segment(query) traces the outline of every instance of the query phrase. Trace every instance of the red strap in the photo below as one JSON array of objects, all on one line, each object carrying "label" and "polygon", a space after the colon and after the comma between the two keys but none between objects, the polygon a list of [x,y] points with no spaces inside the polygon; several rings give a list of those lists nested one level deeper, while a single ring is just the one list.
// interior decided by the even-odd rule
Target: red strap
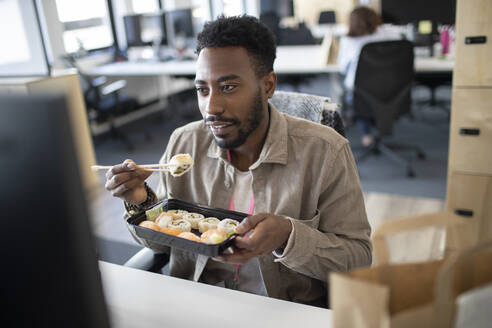
[{"label": "red strap", "polygon": [[[251,193],[250,203],[248,211],[248,215],[252,215],[254,211],[255,202],[254,199],[254,195],[255,194]],[[235,263],[235,267],[234,280],[235,281],[237,282],[239,278],[239,269],[240,265]],[[229,205],[229,210],[234,211],[234,209],[235,211],[233,194],[232,193],[230,198]],[[227,150],[227,158],[230,163],[231,161],[231,157],[230,152],[231,151]]]}]

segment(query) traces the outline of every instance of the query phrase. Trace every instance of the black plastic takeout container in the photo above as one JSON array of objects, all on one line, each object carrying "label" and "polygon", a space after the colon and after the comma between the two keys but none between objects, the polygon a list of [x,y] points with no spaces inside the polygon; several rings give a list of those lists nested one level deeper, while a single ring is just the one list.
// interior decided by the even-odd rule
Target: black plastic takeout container
[{"label": "black plastic takeout container", "polygon": [[[193,241],[175,236],[163,233],[148,228],[137,226],[143,221],[147,219],[145,211],[128,217],[127,221],[134,230],[136,235],[140,238],[144,246],[157,250],[154,245],[166,246],[178,248],[195,253],[201,254],[212,257],[217,256],[232,245],[235,235],[233,235],[223,242],[219,244],[211,245]],[[199,213],[207,217],[215,217],[221,220],[228,218],[241,222],[248,214],[217,208],[187,202],[177,199],[164,199],[153,206],[152,208],[162,205],[164,211],[176,209],[186,210],[187,212]],[[193,232],[199,235],[198,231],[192,229]]]}]

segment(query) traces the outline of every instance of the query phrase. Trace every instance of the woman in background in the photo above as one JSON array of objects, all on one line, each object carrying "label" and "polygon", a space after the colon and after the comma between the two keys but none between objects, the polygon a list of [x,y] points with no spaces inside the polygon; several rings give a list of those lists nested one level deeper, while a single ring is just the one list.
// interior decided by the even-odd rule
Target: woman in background
[{"label": "woman in background", "polygon": [[[338,63],[340,70],[345,76],[344,83],[345,91],[345,101],[348,105],[352,104],[354,83],[358,60],[362,48],[365,44],[373,42],[402,39],[400,34],[384,26],[381,26],[381,18],[372,8],[361,6],[352,10],[350,14],[348,35],[341,38],[338,56]],[[356,118],[362,134],[361,142],[364,147],[373,144],[374,138],[371,133],[371,123],[366,119]]]}]

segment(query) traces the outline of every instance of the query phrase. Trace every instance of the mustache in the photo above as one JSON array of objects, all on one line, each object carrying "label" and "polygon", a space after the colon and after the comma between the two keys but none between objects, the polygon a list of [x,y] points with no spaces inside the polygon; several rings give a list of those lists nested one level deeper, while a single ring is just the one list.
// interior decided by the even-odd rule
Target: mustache
[{"label": "mustache", "polygon": [[208,116],[204,118],[204,123],[215,122],[221,122],[228,123],[237,124],[241,123],[238,120],[230,118],[226,118],[220,115],[208,115]]}]

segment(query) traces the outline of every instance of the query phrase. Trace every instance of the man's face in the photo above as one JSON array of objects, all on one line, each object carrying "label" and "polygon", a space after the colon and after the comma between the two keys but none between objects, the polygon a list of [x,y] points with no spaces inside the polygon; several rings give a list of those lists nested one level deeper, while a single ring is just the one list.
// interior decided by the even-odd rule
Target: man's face
[{"label": "man's face", "polygon": [[234,149],[244,144],[250,135],[257,129],[265,114],[260,81],[255,74],[252,64],[245,48],[241,47],[224,47],[220,48],[206,48],[201,51],[197,61],[197,69],[195,83],[197,91],[199,108],[205,122],[210,129],[218,146],[225,149]]}]

